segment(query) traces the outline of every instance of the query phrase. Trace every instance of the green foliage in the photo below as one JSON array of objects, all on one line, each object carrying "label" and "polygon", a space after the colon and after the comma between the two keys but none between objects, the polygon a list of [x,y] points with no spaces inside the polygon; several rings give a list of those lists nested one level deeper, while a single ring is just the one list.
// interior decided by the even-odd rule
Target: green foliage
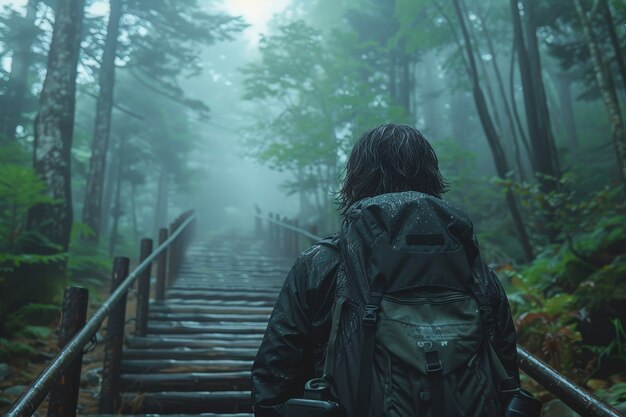
[{"label": "green foliage", "polygon": [[45,339],[52,333],[51,329],[49,327],[41,326],[36,326],[26,325],[13,335],[17,338]]},{"label": "green foliage", "polygon": [[45,187],[43,183],[37,176],[32,168],[11,164],[1,164],[0,169],[0,251],[12,253],[17,250],[21,241],[29,237],[29,232],[26,228],[26,216],[29,209],[39,204],[53,204],[54,200],[45,195]]},{"label": "green foliage", "polygon": [[600,389],[594,392],[594,394],[611,405],[618,408],[622,412],[626,411],[625,409],[626,399],[626,382],[618,382],[620,383],[612,384],[606,388]]},{"label": "green foliage", "polygon": [[613,319],[612,324],[615,330],[615,336],[611,342],[606,346],[587,346],[586,348],[596,354],[596,366],[594,372],[598,371],[606,359],[613,359],[620,363],[622,367],[626,365],[626,333],[623,328],[622,321],[618,319]]},{"label": "green foliage", "polygon": [[[67,254],[59,253],[48,255],[25,253],[21,248],[28,242],[36,241],[44,245],[53,246],[43,235],[27,227],[27,215],[29,210],[39,204],[52,204],[56,202],[45,194],[45,187],[32,168],[19,162],[25,160],[23,151],[18,147],[0,147],[0,174],[0,331],[15,333],[28,324],[36,323],[42,312],[47,311],[45,306],[38,304],[28,304],[32,295],[38,289],[24,288],[23,280],[18,273],[18,268],[27,265],[45,264],[57,262],[67,258]],[[49,302],[55,298],[55,294],[48,294]]]},{"label": "green foliage", "polygon": [[348,46],[359,46],[354,34],[335,31],[330,34],[324,34],[300,20],[278,27],[273,35],[262,38],[259,46],[261,57],[260,61],[248,65],[241,70],[244,76],[245,98],[252,101],[265,110],[258,113],[256,123],[247,130],[247,144],[251,156],[274,169],[293,171],[298,179],[285,185],[290,192],[301,192],[313,194],[324,203],[317,209],[324,210],[328,205],[328,189],[336,189],[339,178],[339,171],[355,137],[364,130],[378,123],[389,121],[406,121],[406,115],[402,109],[392,105],[380,85],[374,88],[363,76],[372,72],[366,61],[355,59]]},{"label": "green foliage", "polygon": [[10,314],[8,316],[3,324],[3,331],[11,337],[8,339],[0,337],[0,361],[6,361],[16,357],[30,356],[36,352],[32,345],[33,340],[40,341],[49,338],[52,332],[51,324],[57,322],[60,312],[60,308],[54,305],[30,303]]},{"label": "green foliage", "polygon": [[[626,210],[621,198],[620,190],[606,188],[580,199],[575,193],[571,176],[565,175],[562,181],[560,191],[544,194],[535,186],[524,185],[515,187],[523,200],[535,227],[535,234],[541,231],[535,222],[545,222],[548,217],[543,210],[548,206],[553,215],[550,219],[560,232],[556,243],[546,244],[531,264],[509,273],[515,291],[510,296],[521,344],[542,357],[558,369],[581,383],[594,374],[607,358],[622,361],[626,358],[624,347],[624,333],[618,307],[626,301],[626,288],[623,281],[626,271]],[[583,346],[580,324],[591,316],[596,320],[613,322],[615,336],[612,342],[604,346]]]},{"label": "green foliage", "polygon": [[541,288],[537,288],[523,278],[527,277],[522,273],[512,275],[512,284],[515,291],[509,294],[518,335],[518,343],[537,354],[558,371],[570,376],[579,376],[581,372],[578,368],[577,357],[582,351],[581,343],[582,337],[580,333],[576,328],[575,315],[573,310],[574,298],[571,294],[562,293],[552,296],[546,296]]},{"label": "green foliage", "polygon": [[446,139],[431,142],[438,156],[441,172],[450,184],[450,190],[445,194],[444,198],[464,208],[469,214],[472,219],[481,244],[481,252],[483,257],[493,263],[508,262],[516,257],[520,250],[515,239],[510,239],[510,225],[504,201],[498,188],[493,185],[490,178],[478,175],[480,164],[476,153],[467,149],[460,141],[453,139]]},{"label": "green foliage", "polygon": [[89,227],[82,223],[73,223],[67,267],[68,279],[72,285],[78,284],[87,286],[91,289],[99,287],[107,278],[111,267],[111,263],[110,258],[102,246],[89,242],[86,238],[93,235],[93,231]]},{"label": "green foliage", "polygon": [[0,338],[0,361],[7,361],[16,356],[28,356],[36,352],[29,344],[28,344],[21,341],[11,340],[4,338]]},{"label": "green foliage", "polygon": [[[60,309],[59,305],[32,303],[27,304],[8,314],[3,324],[4,330],[8,333],[14,335],[22,333],[22,335],[31,334],[42,331],[40,327],[49,325],[58,320]],[[29,325],[33,328],[28,329]]]}]

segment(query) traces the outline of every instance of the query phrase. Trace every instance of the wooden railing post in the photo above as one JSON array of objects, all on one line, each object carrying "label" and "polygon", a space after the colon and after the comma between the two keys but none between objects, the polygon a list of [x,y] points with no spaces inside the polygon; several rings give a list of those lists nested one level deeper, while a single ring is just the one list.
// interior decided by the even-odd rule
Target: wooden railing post
[{"label": "wooden railing post", "polygon": [[[70,366],[65,370],[55,382],[51,391],[47,415],[49,417],[75,417],[80,385],[80,379],[82,364],[82,352],[74,360]],[[58,344],[59,349],[62,349],[85,324],[86,320],[89,291],[81,287],[70,287],[65,290],[64,297],[61,321],[59,333]]]},{"label": "wooden railing post", "polygon": [[[107,341],[105,348],[101,393],[99,408],[99,414],[112,414],[117,413],[120,403],[120,379],[122,352],[124,333],[126,304],[127,294],[125,293],[117,304],[112,309],[108,319],[107,332]],[[112,294],[128,275],[129,269],[129,259],[126,257],[116,257],[114,261],[111,289]]]},{"label": "wooden railing post", "polygon": [[[137,336],[146,336],[147,332],[147,319],[149,311],[150,287],[151,267],[150,263],[138,278],[137,287],[137,302],[136,311],[135,334]],[[140,249],[140,256],[139,263],[143,262],[152,253],[153,247],[153,243],[152,239],[145,238],[141,240]]]},{"label": "wooden railing post", "polygon": [[[157,265],[157,271],[156,290],[155,297],[156,301],[163,301],[165,298],[165,284],[166,274],[167,260],[167,256],[168,248],[159,255]],[[167,240],[168,236],[168,230],[162,227],[159,231],[158,244],[161,245]]]}]

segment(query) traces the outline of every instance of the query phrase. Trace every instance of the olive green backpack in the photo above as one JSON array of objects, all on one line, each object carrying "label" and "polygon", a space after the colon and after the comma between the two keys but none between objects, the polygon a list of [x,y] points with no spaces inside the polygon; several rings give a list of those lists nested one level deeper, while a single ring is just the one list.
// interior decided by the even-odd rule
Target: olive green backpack
[{"label": "olive green backpack", "polygon": [[484,292],[472,271],[472,262],[480,262],[470,222],[464,212],[447,202],[421,193],[409,192],[384,195],[363,200],[351,209],[345,219],[340,240],[346,291],[337,293],[324,371],[333,395],[345,410],[347,417],[481,417],[502,416],[503,410],[500,400],[501,392],[518,388],[508,376],[491,345],[489,334],[494,334],[496,327]]}]

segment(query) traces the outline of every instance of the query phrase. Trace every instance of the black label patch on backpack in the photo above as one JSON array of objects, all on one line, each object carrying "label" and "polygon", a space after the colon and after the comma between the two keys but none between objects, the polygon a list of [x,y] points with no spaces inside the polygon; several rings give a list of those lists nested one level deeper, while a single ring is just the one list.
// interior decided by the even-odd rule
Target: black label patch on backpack
[{"label": "black label patch on backpack", "polygon": [[444,236],[441,234],[409,234],[405,236],[407,245],[414,246],[424,245],[427,246],[436,246],[445,244]]}]

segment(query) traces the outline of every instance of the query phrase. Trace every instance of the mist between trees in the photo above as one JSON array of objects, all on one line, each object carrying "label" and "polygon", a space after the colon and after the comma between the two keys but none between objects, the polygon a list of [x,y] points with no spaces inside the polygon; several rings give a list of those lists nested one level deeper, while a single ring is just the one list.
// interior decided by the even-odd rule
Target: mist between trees
[{"label": "mist between trees", "polygon": [[[626,351],[603,351],[620,338],[621,322],[626,316],[626,239],[625,228],[626,136],[624,125],[626,90],[626,3],[618,0],[332,0],[293,0],[270,20],[259,39],[251,37],[245,9],[233,13],[227,1],[119,0],[28,0],[22,5],[4,5],[0,19],[0,337],[17,337],[34,312],[46,311],[68,281],[97,286],[106,274],[110,256],[122,250],[132,254],[138,237],[150,236],[184,209],[197,208],[207,235],[252,224],[253,206],[298,218],[301,225],[331,233],[341,224],[335,202],[345,160],[360,132],[386,121],[416,125],[433,144],[452,189],[445,197],[467,209],[474,221],[486,260],[500,266],[502,279],[510,286],[523,340],[561,370],[585,382],[599,374],[606,357],[625,366]],[[601,337],[584,331],[593,319],[607,326]]]}]

